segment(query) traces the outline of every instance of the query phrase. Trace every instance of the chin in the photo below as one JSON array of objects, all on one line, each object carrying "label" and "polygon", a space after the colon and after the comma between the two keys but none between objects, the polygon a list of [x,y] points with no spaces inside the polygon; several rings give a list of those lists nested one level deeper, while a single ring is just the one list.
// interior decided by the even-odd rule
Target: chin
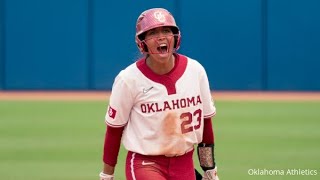
[{"label": "chin", "polygon": [[167,58],[171,56],[173,54],[171,53],[162,53],[164,54],[159,54],[157,55],[161,58]]}]

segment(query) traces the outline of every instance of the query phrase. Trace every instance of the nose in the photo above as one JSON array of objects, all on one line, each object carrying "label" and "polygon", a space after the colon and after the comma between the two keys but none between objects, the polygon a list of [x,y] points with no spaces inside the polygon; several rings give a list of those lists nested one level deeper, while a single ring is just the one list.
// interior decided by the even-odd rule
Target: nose
[{"label": "nose", "polygon": [[161,33],[162,34],[158,34],[160,35],[156,38],[159,40],[162,40],[166,38],[166,36],[165,35]]},{"label": "nose", "polygon": [[166,38],[166,34],[160,31],[159,33],[158,31],[157,38],[157,39],[161,40]]}]

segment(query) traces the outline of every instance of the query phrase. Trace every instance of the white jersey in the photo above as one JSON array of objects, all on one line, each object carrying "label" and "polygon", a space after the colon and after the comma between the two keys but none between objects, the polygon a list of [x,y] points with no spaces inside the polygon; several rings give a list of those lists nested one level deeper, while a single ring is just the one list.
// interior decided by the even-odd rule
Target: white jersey
[{"label": "white jersey", "polygon": [[169,156],[180,155],[193,149],[194,145],[202,142],[203,128],[203,119],[214,116],[216,110],[212,99],[207,75],[204,68],[198,62],[183,55],[175,54],[176,58],[175,66],[168,74],[162,75],[158,75],[152,72],[150,68],[146,65],[145,59],[141,59],[120,72],[116,78],[112,88],[108,110],[105,117],[107,125],[114,127],[120,127],[125,126],[122,138],[122,143],[127,150],[146,155],[167,155]]}]

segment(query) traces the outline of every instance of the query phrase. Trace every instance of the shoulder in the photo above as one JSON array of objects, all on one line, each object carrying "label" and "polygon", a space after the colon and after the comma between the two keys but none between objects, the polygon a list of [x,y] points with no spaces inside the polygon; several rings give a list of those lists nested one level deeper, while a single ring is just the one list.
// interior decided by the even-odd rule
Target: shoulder
[{"label": "shoulder", "polygon": [[136,64],[138,62],[135,62],[131,64],[124,69],[119,72],[117,76],[118,77],[120,77],[124,79],[130,78],[134,78],[134,76],[135,78],[134,73],[135,75],[138,70]]}]

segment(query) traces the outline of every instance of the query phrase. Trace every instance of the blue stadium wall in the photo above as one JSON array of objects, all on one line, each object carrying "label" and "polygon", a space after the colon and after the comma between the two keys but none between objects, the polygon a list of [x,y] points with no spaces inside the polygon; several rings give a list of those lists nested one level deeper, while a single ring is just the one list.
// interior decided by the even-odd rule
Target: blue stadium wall
[{"label": "blue stadium wall", "polygon": [[130,1],[82,0],[0,0],[0,90],[110,90],[115,77],[119,71],[135,61],[140,55],[134,42],[135,24],[136,19],[143,10],[153,7],[163,7],[168,9],[173,13],[182,32],[182,44],[179,52],[198,60],[206,67],[212,90],[253,90],[272,91],[276,90],[305,91],[320,91],[320,0],[249,0],[199,1],[195,2],[174,0],[168,1],[144,1],[140,0]]}]

